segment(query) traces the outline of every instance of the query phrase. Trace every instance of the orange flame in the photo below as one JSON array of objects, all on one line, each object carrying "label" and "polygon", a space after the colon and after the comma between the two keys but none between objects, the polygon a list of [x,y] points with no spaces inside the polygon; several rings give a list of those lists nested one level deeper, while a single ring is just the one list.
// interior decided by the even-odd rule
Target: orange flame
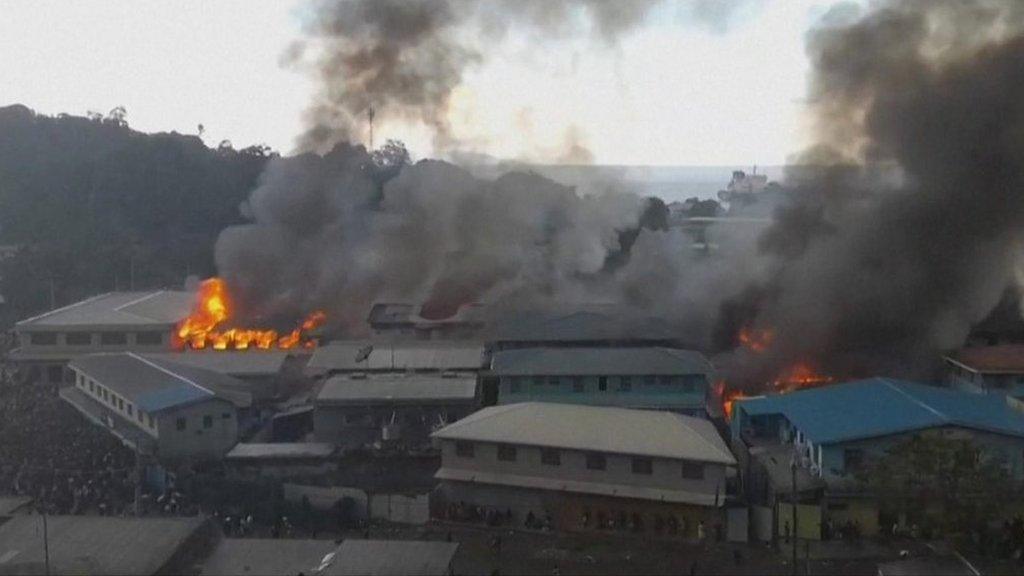
[{"label": "orange flame", "polygon": [[772,386],[779,392],[787,392],[802,388],[821,386],[827,384],[834,382],[834,378],[830,376],[819,373],[809,364],[805,362],[801,362],[796,364],[781,374],[772,382]]},{"label": "orange flame", "polygon": [[220,278],[209,278],[202,283],[198,291],[196,304],[191,314],[178,324],[175,334],[175,346],[181,348],[227,350],[268,349],[274,348],[289,349],[301,345],[308,348],[315,347],[316,341],[308,337],[308,333],[322,325],[326,319],[326,313],[322,311],[315,311],[305,318],[301,325],[287,334],[281,335],[275,330],[232,328],[224,330],[217,330],[221,325],[231,319],[233,307],[224,280]]},{"label": "orange flame", "polygon": [[774,340],[775,336],[774,330],[770,329],[744,328],[739,329],[738,338],[740,345],[747,349],[759,354],[765,352],[770,346]]}]

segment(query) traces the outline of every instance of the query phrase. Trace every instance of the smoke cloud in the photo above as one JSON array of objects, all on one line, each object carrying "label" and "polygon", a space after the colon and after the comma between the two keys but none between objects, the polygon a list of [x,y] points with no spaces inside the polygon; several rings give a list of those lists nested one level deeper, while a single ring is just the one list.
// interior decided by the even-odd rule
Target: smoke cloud
[{"label": "smoke cloud", "polygon": [[732,335],[742,325],[774,329],[777,337],[768,354],[747,357],[743,370],[767,377],[793,361],[808,360],[841,375],[885,373],[927,375],[939,351],[961,346],[970,328],[995,306],[1004,290],[1012,283],[1024,251],[1024,6],[1020,1],[911,0],[887,3],[848,24],[832,19],[809,35],[807,47],[814,68],[810,93],[818,143],[795,162],[815,168],[791,171],[792,201],[781,210],[758,244],[769,265],[767,276],[750,282],[743,295],[723,303],[720,331]]},{"label": "smoke cloud", "polygon": [[[598,0],[321,0],[311,3],[312,16],[305,28],[306,40],[291,47],[282,58],[283,63],[311,68],[320,86],[317,98],[306,112],[307,129],[297,143],[300,151],[327,151],[337,142],[366,141],[369,110],[373,107],[378,122],[423,123],[432,133],[435,152],[444,153],[464,147],[453,132],[448,115],[453,94],[470,67],[485,63],[499,42],[513,31],[526,35],[540,47],[557,39],[584,38],[604,47],[615,47],[622,36],[636,28],[654,7],[666,0],[630,0],[625,2]],[[738,7],[756,0],[685,0],[676,6],[683,18],[717,31],[723,30]]]},{"label": "smoke cloud", "polygon": [[[1024,233],[1024,4],[1014,0],[906,0],[881,3],[862,16],[846,8],[825,18],[806,40],[813,69],[808,95],[815,124],[815,145],[793,160],[782,202],[767,230],[723,225],[706,231],[712,254],[694,252],[688,234],[657,224],[658,206],[629,193],[586,195],[528,172],[482,179],[445,162],[423,161],[400,170],[396,162],[377,162],[360,146],[337,144],[327,153],[273,159],[249,202],[252,223],[225,230],[217,243],[217,265],[253,315],[296,315],[324,307],[338,326],[357,330],[373,302],[392,300],[424,302],[440,316],[476,300],[511,311],[569,303],[615,302],[674,322],[684,340],[701,343],[708,351],[734,351],[722,363],[734,383],[764,383],[799,361],[839,377],[879,374],[927,376],[941,351],[961,345],[970,328],[990,311],[1020,272]],[[493,2],[486,13],[456,0],[396,2],[321,2],[311,33],[327,45],[317,64],[325,89],[311,112],[305,147],[315,150],[355,135],[354,122],[371,104],[387,118],[416,119],[434,127],[439,140],[451,139],[446,113],[450,97],[467,67],[486,58],[464,35],[484,31],[496,38],[512,27],[525,27],[544,37],[578,33],[581,20],[598,41],[612,42],[642,19],[652,3],[588,2]],[[772,329],[776,336],[766,352],[736,350],[740,328]],[[588,159],[579,131],[569,130],[564,160]]]}]

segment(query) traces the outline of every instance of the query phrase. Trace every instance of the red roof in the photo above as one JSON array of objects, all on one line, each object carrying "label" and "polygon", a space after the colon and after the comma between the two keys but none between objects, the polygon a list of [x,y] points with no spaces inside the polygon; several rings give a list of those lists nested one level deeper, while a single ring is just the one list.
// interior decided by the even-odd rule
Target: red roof
[{"label": "red roof", "polygon": [[1007,345],[986,346],[965,348],[950,356],[949,358],[973,371],[984,373],[1024,373],[1024,344],[1005,344]]}]

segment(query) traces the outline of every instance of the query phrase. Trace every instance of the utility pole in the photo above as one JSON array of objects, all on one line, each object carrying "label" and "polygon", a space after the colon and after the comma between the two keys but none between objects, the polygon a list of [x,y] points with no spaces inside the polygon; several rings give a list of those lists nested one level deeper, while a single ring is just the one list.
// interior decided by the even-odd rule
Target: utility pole
[{"label": "utility pole", "polygon": [[792,542],[792,574],[796,576],[798,572],[797,567],[797,557],[798,553],[797,542],[797,485],[797,465],[795,453],[790,463],[791,473],[791,499],[793,535]]},{"label": "utility pole", "polygon": [[44,552],[45,572],[46,576],[50,576],[51,573],[50,568],[50,561],[48,545],[48,527],[45,507],[42,511],[43,534]]}]

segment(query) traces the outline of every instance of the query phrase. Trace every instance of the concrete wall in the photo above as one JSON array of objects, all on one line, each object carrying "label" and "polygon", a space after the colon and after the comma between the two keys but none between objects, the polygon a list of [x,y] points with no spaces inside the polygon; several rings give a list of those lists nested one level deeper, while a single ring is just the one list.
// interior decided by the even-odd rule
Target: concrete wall
[{"label": "concrete wall", "polygon": [[[623,376],[549,376],[539,375],[524,377],[502,376],[499,380],[498,404],[506,404],[528,401],[540,401],[595,405],[661,407],[668,409],[704,409],[709,385],[704,375],[676,375],[668,378],[634,375],[629,377],[628,390],[623,390]],[[600,383],[603,377],[605,384],[603,391]]]},{"label": "concrete wall", "polygon": [[[183,408],[160,413],[157,422],[159,441],[159,456],[172,458],[185,457],[208,458],[219,458],[234,446],[238,438],[238,426],[236,408],[230,403],[218,398],[191,405]],[[185,419],[185,430],[177,430],[177,420]],[[210,416],[210,428],[204,425],[205,416]]]},{"label": "concrete wall", "polygon": [[442,442],[442,465],[447,468],[471,470],[565,480],[584,481],[679,490],[706,494],[713,497],[717,489],[724,500],[725,488],[725,465],[704,463],[704,476],[702,480],[682,478],[682,461],[654,458],[651,475],[632,473],[632,457],[606,453],[606,470],[589,470],[586,465],[586,452],[560,449],[561,464],[556,466],[541,463],[541,448],[529,446],[516,446],[516,458],[514,462],[498,460],[498,445],[489,443],[474,443],[474,458],[458,457],[454,441],[446,440]]}]

